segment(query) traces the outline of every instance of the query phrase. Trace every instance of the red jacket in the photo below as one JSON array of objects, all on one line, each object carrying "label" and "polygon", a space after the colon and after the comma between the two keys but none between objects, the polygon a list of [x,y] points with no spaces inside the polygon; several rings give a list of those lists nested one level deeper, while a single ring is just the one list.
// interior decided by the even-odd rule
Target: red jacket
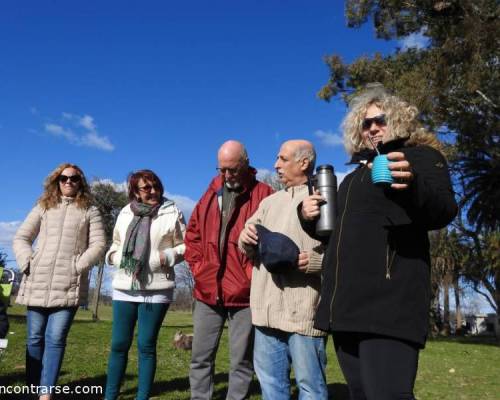
[{"label": "red jacket", "polygon": [[185,259],[190,266],[195,281],[194,296],[198,300],[210,305],[239,306],[249,306],[250,284],[252,269],[252,262],[238,250],[238,239],[246,221],[257,209],[261,200],[273,193],[273,188],[255,179],[256,170],[250,167],[248,180],[243,185],[243,191],[235,200],[235,206],[229,219],[223,252],[219,252],[219,237],[221,216],[218,197],[222,195],[223,181],[220,176],[213,179],[209,187],[196,206],[189,221],[185,237]]}]

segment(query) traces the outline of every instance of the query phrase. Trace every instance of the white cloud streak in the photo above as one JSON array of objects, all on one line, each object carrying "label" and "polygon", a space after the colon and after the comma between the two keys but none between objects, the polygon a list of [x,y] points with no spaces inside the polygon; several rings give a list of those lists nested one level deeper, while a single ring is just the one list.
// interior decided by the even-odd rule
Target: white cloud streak
[{"label": "white cloud streak", "polygon": [[79,115],[63,112],[62,115],[62,120],[60,124],[50,123],[44,124],[45,132],[57,137],[61,137],[65,139],[70,143],[79,146],[94,148],[105,151],[113,151],[115,147],[107,136],[100,135],[98,131],[93,117],[89,115],[79,116]]},{"label": "white cloud streak", "polygon": [[409,35],[398,41],[400,45],[403,50],[407,50],[410,48],[423,49],[428,45],[429,39],[424,34],[425,30],[424,29],[419,32],[413,33]]},{"label": "white cloud streak", "polygon": [[21,221],[12,221],[8,222],[0,222],[0,248],[5,251],[11,249],[12,245],[12,240],[15,234],[21,223]]},{"label": "white cloud streak", "polygon": [[313,134],[318,138],[319,138],[321,143],[326,146],[331,147],[342,146],[343,144],[343,139],[341,135],[337,134],[335,134],[330,131],[318,130]]}]

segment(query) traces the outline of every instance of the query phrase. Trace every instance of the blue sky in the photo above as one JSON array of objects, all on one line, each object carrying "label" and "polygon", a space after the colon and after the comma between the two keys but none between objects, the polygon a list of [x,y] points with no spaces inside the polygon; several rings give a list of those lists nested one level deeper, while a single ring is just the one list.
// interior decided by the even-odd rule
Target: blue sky
[{"label": "blue sky", "polygon": [[[10,246],[12,236],[41,193],[43,180],[59,163],[67,161],[81,165],[87,177],[123,182],[130,171],[149,167],[160,175],[168,192],[188,214],[215,174],[217,148],[227,139],[238,139],[247,146],[252,165],[259,169],[271,170],[280,144],[287,139],[300,138],[311,140],[317,149],[319,163],[331,162],[339,173],[346,173],[346,155],[338,139],[340,122],[345,112],[345,105],[338,99],[326,104],[315,95],[328,78],[328,71],[322,57],[336,52],[349,62],[362,54],[386,53],[405,43],[376,40],[370,23],[358,30],[346,28],[342,1],[171,1],[106,1],[18,0],[0,2],[0,140],[2,152],[0,166],[4,181],[0,211],[0,247],[12,257]],[[418,45],[419,37],[410,39]]]}]

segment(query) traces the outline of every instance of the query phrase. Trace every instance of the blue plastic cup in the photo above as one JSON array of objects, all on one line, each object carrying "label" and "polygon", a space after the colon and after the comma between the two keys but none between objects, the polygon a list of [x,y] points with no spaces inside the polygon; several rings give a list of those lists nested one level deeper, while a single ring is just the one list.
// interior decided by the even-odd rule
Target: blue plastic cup
[{"label": "blue plastic cup", "polygon": [[394,182],[394,178],[393,178],[389,169],[389,165],[390,161],[388,160],[386,155],[379,155],[374,158],[372,166],[371,176],[373,184],[378,185],[390,185]]}]

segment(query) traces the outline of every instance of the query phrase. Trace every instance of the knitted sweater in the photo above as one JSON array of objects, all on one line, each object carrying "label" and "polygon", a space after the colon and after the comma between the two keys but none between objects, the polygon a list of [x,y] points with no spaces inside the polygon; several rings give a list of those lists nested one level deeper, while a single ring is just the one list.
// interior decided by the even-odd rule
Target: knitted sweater
[{"label": "knitted sweater", "polygon": [[309,336],[324,336],[325,332],[313,328],[315,310],[318,304],[321,283],[320,277],[323,249],[320,242],[309,237],[302,229],[297,214],[297,207],[308,194],[307,185],[301,185],[282,190],[264,199],[258,209],[246,224],[260,224],[272,231],[281,233],[286,235],[296,243],[301,252],[307,251],[309,255],[309,264],[306,272],[294,269],[282,274],[271,273],[256,259],[254,248],[244,245],[240,238],[239,245],[240,249],[254,259],[250,298],[253,325],[272,328],[292,333],[296,333]]}]

